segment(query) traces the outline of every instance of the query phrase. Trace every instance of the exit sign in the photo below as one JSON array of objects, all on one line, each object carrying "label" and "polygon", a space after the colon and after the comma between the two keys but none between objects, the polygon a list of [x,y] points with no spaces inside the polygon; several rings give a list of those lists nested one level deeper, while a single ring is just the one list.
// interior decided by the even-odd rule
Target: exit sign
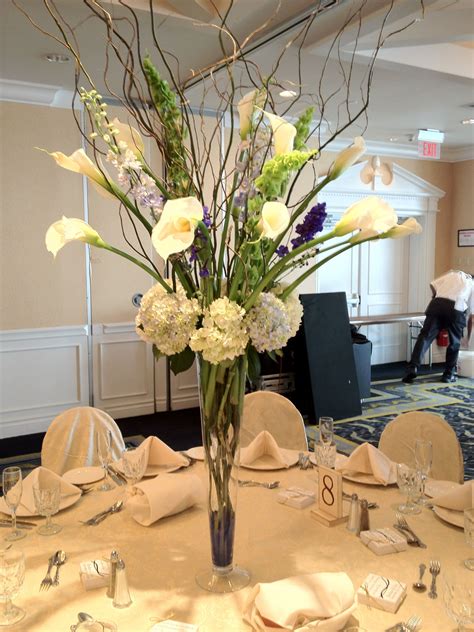
[{"label": "exit sign", "polygon": [[418,154],[420,157],[432,159],[440,159],[440,149],[441,145],[438,143],[427,141],[418,141]]}]

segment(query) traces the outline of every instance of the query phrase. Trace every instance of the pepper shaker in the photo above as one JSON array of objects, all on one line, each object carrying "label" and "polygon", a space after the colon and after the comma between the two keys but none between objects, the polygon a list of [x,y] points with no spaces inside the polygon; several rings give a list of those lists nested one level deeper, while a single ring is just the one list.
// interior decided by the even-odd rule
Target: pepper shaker
[{"label": "pepper shaker", "polygon": [[120,558],[117,563],[116,574],[115,590],[113,602],[113,606],[117,608],[125,608],[131,605],[132,601],[130,595],[124,561]]},{"label": "pepper shaker", "polygon": [[357,535],[360,535],[361,532],[370,530],[369,517],[368,502],[365,498],[360,501],[360,513],[359,526],[357,531]]},{"label": "pepper shaker", "polygon": [[110,558],[110,571],[109,584],[106,595],[110,598],[114,598],[116,581],[116,576],[117,564],[120,558],[118,553],[116,550],[112,550]]},{"label": "pepper shaker", "polygon": [[357,493],[353,493],[351,497],[351,501],[347,526],[347,530],[353,532],[357,532],[359,525],[360,511],[360,507]]}]

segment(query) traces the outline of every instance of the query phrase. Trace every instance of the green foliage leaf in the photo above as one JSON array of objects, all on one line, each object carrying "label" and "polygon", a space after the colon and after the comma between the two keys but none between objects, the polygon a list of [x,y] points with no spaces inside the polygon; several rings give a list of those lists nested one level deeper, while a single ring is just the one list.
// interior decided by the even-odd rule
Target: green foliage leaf
[{"label": "green foliage leaf", "polygon": [[250,383],[254,384],[260,376],[261,372],[261,365],[259,355],[254,347],[249,347],[247,355],[248,361],[248,376]]},{"label": "green foliage leaf", "polygon": [[[157,361],[162,357],[165,355],[161,353],[155,344],[153,344],[152,347],[153,354],[156,361]],[[143,330],[143,327],[142,328]]]},{"label": "green foliage leaf", "polygon": [[176,375],[189,369],[192,365],[194,361],[195,357],[195,353],[187,346],[182,352],[170,356],[170,367],[174,374]]}]

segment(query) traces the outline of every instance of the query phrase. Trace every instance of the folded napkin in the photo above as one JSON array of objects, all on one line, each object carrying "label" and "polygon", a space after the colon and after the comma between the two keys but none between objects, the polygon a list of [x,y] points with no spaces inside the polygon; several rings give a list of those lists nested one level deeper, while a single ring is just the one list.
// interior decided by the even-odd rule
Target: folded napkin
[{"label": "folded napkin", "polygon": [[324,572],[291,577],[271,583],[259,583],[252,590],[244,607],[243,619],[255,630],[273,632],[276,626],[288,630],[308,631],[315,629],[327,632],[341,630],[357,606],[353,584],[347,574],[342,572]]},{"label": "folded napkin", "polygon": [[166,444],[156,437],[152,436],[144,440],[136,450],[145,451],[145,456],[147,467],[151,466],[176,467],[187,466],[190,462],[183,455],[173,450]]},{"label": "folded napkin", "polygon": [[204,490],[201,481],[195,474],[184,474],[179,476],[170,474],[163,474],[152,479],[136,484],[132,489],[133,494],[127,503],[132,516],[136,521],[144,526],[148,526],[160,519],[180,512],[202,501],[204,497]]},{"label": "folded napkin", "polygon": [[80,497],[82,493],[79,488],[66,481],[60,476],[44,467],[40,466],[32,471],[23,481],[22,495],[19,507],[19,512],[22,508],[32,513],[36,513],[36,507],[33,492],[33,486],[46,486],[52,481],[58,481],[60,485],[61,500],[69,496],[75,496]]},{"label": "folded napkin", "polygon": [[348,459],[335,468],[348,475],[353,474],[365,474],[372,475],[374,479],[383,485],[390,484],[396,482],[396,464],[394,463],[376,447],[368,443],[364,443],[354,450]]},{"label": "folded napkin", "polygon": [[241,449],[241,453],[240,464],[251,466],[261,458],[265,456],[265,464],[267,465],[285,468],[289,468],[290,464],[288,457],[285,454],[283,450],[281,450],[273,437],[269,432],[264,430],[260,432],[250,444],[246,447]]},{"label": "folded napkin", "polygon": [[431,500],[434,505],[457,511],[463,511],[466,509],[470,509],[474,508],[474,481],[471,480],[466,482],[458,487],[451,491],[437,496]]}]

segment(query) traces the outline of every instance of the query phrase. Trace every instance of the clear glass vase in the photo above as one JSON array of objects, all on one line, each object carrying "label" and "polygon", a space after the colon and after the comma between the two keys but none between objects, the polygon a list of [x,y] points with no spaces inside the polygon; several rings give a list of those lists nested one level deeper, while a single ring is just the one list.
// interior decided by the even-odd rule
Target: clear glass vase
[{"label": "clear glass vase", "polygon": [[240,444],[239,440],[247,364],[247,356],[241,356],[232,361],[216,365],[205,361],[198,353],[197,358],[199,380],[202,434],[208,487],[208,505],[212,566],[196,576],[197,584],[208,591],[221,593],[234,592],[244,587],[250,582],[250,574],[245,570],[234,566],[233,560],[236,514]]}]

